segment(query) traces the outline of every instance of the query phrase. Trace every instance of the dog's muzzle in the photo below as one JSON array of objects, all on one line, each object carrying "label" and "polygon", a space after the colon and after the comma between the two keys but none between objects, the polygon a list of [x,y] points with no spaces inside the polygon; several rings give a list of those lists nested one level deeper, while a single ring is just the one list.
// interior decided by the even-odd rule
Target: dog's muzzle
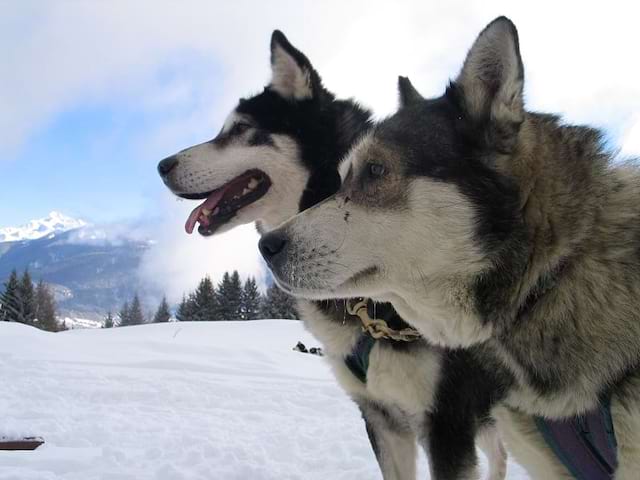
[{"label": "dog's muzzle", "polygon": [[275,274],[277,274],[280,267],[285,263],[287,255],[286,253],[288,244],[289,244],[288,238],[283,232],[273,231],[263,236],[260,240],[258,246],[261,253],[268,265]]},{"label": "dog's muzzle", "polygon": [[168,157],[159,162],[157,169],[158,169],[158,172],[163,180],[167,177],[172,170],[176,167],[178,163],[178,159],[176,155]]}]

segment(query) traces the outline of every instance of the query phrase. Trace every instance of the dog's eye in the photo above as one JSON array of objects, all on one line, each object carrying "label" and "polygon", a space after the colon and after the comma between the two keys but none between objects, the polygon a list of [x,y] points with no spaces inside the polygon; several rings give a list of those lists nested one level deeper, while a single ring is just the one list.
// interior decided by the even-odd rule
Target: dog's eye
[{"label": "dog's eye", "polygon": [[380,164],[373,163],[369,163],[368,166],[368,172],[370,177],[373,178],[379,178],[383,176],[386,172],[386,170],[384,166]]},{"label": "dog's eye", "polygon": [[229,131],[229,135],[239,135],[247,131],[251,126],[250,124],[242,122],[238,122],[233,124],[233,125]]}]

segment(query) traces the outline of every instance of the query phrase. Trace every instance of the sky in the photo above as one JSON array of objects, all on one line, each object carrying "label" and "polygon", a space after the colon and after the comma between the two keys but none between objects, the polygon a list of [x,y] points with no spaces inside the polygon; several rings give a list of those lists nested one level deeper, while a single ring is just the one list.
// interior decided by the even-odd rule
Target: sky
[{"label": "sky", "polygon": [[206,272],[215,277],[231,267],[264,279],[265,273],[256,250],[257,236],[251,225],[211,240],[186,236],[181,228],[192,203],[176,201],[162,185],[155,171],[157,161],[185,147],[212,138],[239,97],[259,92],[269,79],[269,37],[274,28],[282,29],[292,43],[307,54],[329,88],[341,97],[354,97],[383,117],[394,112],[397,96],[395,88],[398,75],[408,75],[424,96],[440,95],[447,81],[457,74],[467,50],[480,30],[497,15],[508,15],[518,27],[525,70],[525,92],[528,109],[561,113],[567,121],[591,124],[605,129],[610,145],[625,155],[640,154],[640,64],[637,60],[640,31],[636,24],[640,7],[631,2],[394,1],[237,1],[231,2],[147,0],[102,2],[85,0],[0,0],[0,177],[0,227],[21,224],[55,210],[96,223],[115,224],[148,220],[158,243],[143,265],[142,274],[164,284],[173,298]]}]

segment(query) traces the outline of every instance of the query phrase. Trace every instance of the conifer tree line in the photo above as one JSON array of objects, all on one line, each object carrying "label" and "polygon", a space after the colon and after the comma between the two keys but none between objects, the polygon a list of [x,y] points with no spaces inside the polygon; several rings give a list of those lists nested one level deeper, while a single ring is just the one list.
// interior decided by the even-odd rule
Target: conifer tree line
[{"label": "conifer tree line", "polygon": [[[215,287],[209,275],[202,278],[195,290],[184,295],[175,313],[175,320],[180,321],[206,321],[272,319],[298,319],[293,297],[289,296],[272,284],[263,296],[258,289],[255,279],[250,277],[242,284],[237,270],[231,273],[225,272],[221,281]],[[170,321],[172,317],[171,310],[165,296],[153,315],[145,315],[138,293],[131,300],[125,302],[115,316],[110,311],[104,319],[104,327],[128,326],[149,323],[160,323]]]},{"label": "conifer tree line", "polygon": [[41,280],[35,285],[27,268],[20,278],[14,268],[9,278],[4,284],[4,290],[0,295],[0,321],[16,322],[37,327],[43,330],[54,332],[64,330],[64,324],[58,321],[56,311],[57,307],[54,297],[47,285]]},{"label": "conifer tree line", "polygon": [[176,311],[176,320],[181,321],[213,321],[236,320],[252,320],[264,318],[281,319],[298,319],[294,299],[273,285],[269,287],[264,295],[259,292],[255,278],[250,277],[242,284],[237,270],[230,273],[226,271],[216,287],[207,275],[200,281],[196,289],[183,297]]}]

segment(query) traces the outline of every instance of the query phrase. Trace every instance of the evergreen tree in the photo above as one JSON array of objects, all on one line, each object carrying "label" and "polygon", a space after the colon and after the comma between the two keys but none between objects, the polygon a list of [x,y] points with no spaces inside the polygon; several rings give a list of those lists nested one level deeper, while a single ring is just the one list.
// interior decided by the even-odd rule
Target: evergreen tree
[{"label": "evergreen tree", "polygon": [[261,296],[254,278],[250,277],[245,282],[242,293],[242,319],[247,320],[252,320],[260,318]]},{"label": "evergreen tree", "polygon": [[176,314],[176,319],[181,322],[186,321],[194,321],[195,313],[195,301],[192,293],[188,297],[183,294],[182,300],[177,309]]},{"label": "evergreen tree", "polygon": [[263,303],[262,304],[261,312],[262,318],[270,319],[297,319],[298,315],[295,308],[295,299],[281,290],[274,284],[268,287]]},{"label": "evergreen tree", "polygon": [[61,330],[56,314],[56,307],[54,298],[46,284],[40,279],[35,292],[35,307],[34,315],[37,316],[37,327],[43,330],[54,332]]},{"label": "evergreen tree", "polygon": [[19,321],[26,324],[33,325],[36,317],[36,301],[32,278],[27,268],[25,269],[18,289],[20,302],[21,318]]},{"label": "evergreen tree", "polygon": [[0,320],[5,321],[11,321],[15,322],[19,321],[21,313],[20,298],[20,285],[15,268],[11,273],[9,279],[5,284],[5,290],[0,299],[1,308],[0,309]]},{"label": "evergreen tree", "polygon": [[129,304],[126,300],[119,313],[119,317],[118,326],[127,326],[131,324],[130,321],[130,308]]},{"label": "evergreen tree", "polygon": [[111,311],[108,311],[107,315],[104,320],[103,327],[104,328],[113,328],[115,325],[114,319]]},{"label": "evergreen tree", "polygon": [[242,318],[242,286],[237,270],[230,275],[226,271],[222,280],[218,285],[217,294],[219,302],[219,317],[223,320],[237,320]]},{"label": "evergreen tree", "polygon": [[162,300],[153,318],[153,323],[160,323],[169,322],[171,315],[169,305],[167,301],[166,296],[163,296]]},{"label": "evergreen tree", "polygon": [[140,325],[145,323],[144,315],[139,297],[137,293],[136,293],[131,304],[129,311],[129,325]]},{"label": "evergreen tree", "polygon": [[227,303],[231,316],[228,318],[234,320],[239,320],[243,318],[242,306],[243,296],[243,287],[237,270],[234,270],[230,277],[230,287],[227,293]]},{"label": "evergreen tree", "polygon": [[212,282],[209,276],[205,276],[200,282],[196,290],[189,298],[192,300],[193,316],[192,320],[197,321],[209,321],[222,319],[220,315],[220,309],[219,296],[217,295]]},{"label": "evergreen tree", "polygon": [[227,300],[227,291],[229,290],[231,282],[230,276],[228,272],[225,272],[222,279],[218,283],[216,290],[216,295],[218,303],[218,313],[220,316],[216,320],[229,320],[230,310],[227,305],[226,298]]}]

